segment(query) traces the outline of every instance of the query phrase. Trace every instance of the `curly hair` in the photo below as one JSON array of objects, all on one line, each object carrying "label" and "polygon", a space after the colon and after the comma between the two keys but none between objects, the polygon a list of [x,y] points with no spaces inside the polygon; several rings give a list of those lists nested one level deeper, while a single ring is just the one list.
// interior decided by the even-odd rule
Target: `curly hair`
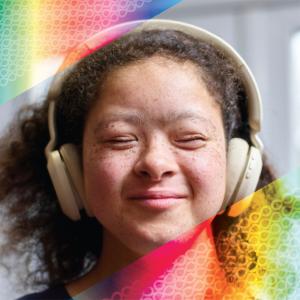
[{"label": "curly hair", "polygon": [[[101,226],[96,219],[89,218],[83,213],[81,220],[74,222],[68,219],[61,211],[47,171],[44,149],[49,140],[47,118],[49,100],[56,100],[56,121],[58,136],[58,146],[65,143],[81,144],[86,117],[94,103],[101,95],[101,88],[108,75],[112,70],[142,61],[155,55],[170,58],[179,62],[190,61],[198,67],[202,78],[209,92],[221,106],[226,137],[227,142],[234,137],[242,137],[250,143],[249,128],[247,117],[247,97],[235,64],[220,51],[209,44],[198,40],[177,30],[150,30],[124,36],[80,61],[65,78],[59,93],[55,99],[47,99],[41,104],[36,104],[23,108],[12,124],[11,129],[1,138],[0,159],[0,202],[5,220],[7,239],[1,250],[1,260],[4,265],[4,258],[16,252],[24,258],[24,265],[27,270],[23,283],[32,286],[44,285],[50,286],[73,281],[89,271],[95,264],[101,252],[101,242],[97,237],[101,236]],[[265,160],[258,187],[262,187],[274,179],[274,175]],[[222,226],[229,226],[234,220],[222,215]],[[218,219],[215,223],[215,235],[218,236]]]}]

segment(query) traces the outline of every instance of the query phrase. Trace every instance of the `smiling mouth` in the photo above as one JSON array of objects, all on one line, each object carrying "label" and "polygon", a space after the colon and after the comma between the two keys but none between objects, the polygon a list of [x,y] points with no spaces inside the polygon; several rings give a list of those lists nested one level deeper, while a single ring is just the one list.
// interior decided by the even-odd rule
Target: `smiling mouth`
[{"label": "smiling mouth", "polygon": [[154,193],[148,193],[136,195],[129,197],[129,199],[133,201],[138,205],[142,206],[146,208],[157,210],[165,210],[173,207],[181,203],[186,199],[186,196],[177,194],[175,193],[165,193],[158,192]]}]

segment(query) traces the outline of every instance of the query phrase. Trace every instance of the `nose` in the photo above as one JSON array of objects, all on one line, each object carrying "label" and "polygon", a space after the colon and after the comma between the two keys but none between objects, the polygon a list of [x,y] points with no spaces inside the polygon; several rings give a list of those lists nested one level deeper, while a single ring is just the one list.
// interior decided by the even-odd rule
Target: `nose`
[{"label": "nose", "polygon": [[172,152],[169,148],[165,143],[153,142],[152,144],[147,146],[140,154],[138,159],[134,167],[135,173],[140,177],[147,178],[152,181],[159,182],[165,177],[170,177],[176,174],[178,167],[176,161]]}]

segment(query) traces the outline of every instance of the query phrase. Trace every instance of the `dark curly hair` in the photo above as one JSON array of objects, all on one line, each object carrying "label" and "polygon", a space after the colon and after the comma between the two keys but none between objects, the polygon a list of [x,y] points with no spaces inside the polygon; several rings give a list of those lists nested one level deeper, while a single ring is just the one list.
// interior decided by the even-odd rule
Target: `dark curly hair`
[{"label": "dark curly hair", "polygon": [[[7,133],[1,138],[0,159],[0,203],[5,225],[6,238],[1,250],[1,263],[5,265],[10,254],[17,253],[22,257],[26,270],[23,282],[30,286],[44,285],[49,286],[70,282],[80,277],[93,267],[101,252],[101,243],[95,236],[101,236],[101,226],[96,219],[88,218],[84,212],[80,221],[74,222],[68,219],[61,211],[46,168],[44,149],[49,140],[47,120],[48,105],[50,101],[49,97],[41,104],[35,104],[22,109]],[[115,69],[147,59],[155,55],[182,62],[189,61],[196,65],[207,88],[222,108],[224,126],[227,141],[236,136],[244,138],[250,143],[249,128],[247,117],[247,97],[237,69],[234,63],[221,52],[206,42],[201,42],[186,34],[176,30],[150,30],[124,36],[80,61],[66,77],[56,98],[56,121],[58,136],[58,145],[66,143],[81,144],[86,117],[92,106],[101,93],[101,86],[110,72]],[[264,164],[258,187],[263,187],[275,178],[264,157]],[[214,224],[216,238],[220,227],[228,227],[236,220],[220,215]]]}]

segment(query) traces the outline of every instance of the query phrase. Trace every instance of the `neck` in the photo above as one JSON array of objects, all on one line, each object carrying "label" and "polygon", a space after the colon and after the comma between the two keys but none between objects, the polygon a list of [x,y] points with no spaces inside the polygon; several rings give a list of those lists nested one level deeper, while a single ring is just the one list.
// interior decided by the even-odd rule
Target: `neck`
[{"label": "neck", "polygon": [[65,286],[70,296],[74,296],[86,290],[96,284],[102,281],[113,274],[131,263],[141,257],[126,247],[118,240],[111,234],[104,229],[103,232],[103,236],[102,249],[101,254],[96,264],[92,269],[92,270],[82,277],[70,283]]},{"label": "neck", "polygon": [[126,247],[117,239],[113,235],[106,231],[104,231],[103,236],[103,246],[101,255],[94,269],[98,277],[99,278],[103,279],[109,276],[115,272],[118,271],[131,263],[140,257],[139,255],[130,250]]},{"label": "neck", "polygon": [[[202,281],[209,285],[205,278],[211,278],[212,277],[222,285],[224,284],[224,275],[222,271],[219,267],[214,243],[209,225],[206,227],[201,227],[197,228],[186,235],[182,242],[183,248],[180,243],[169,243],[147,255],[133,264],[130,263],[138,259],[139,255],[131,251],[109,233],[104,230],[102,252],[96,265],[88,274],[66,286],[67,291],[72,297],[80,293],[85,291],[113,274],[128,265],[131,265],[122,272],[123,276],[119,277],[121,286],[130,286],[132,280],[138,280],[139,284],[135,290],[132,290],[133,295],[139,295],[144,288],[153,284],[167,269],[171,272],[177,273],[177,268],[186,270],[182,273],[185,274],[189,268],[191,254],[193,254],[193,266],[197,265],[194,269],[202,270],[201,274]],[[177,285],[176,280],[184,281],[186,279],[176,276],[175,281],[170,285]],[[189,275],[194,276],[199,276],[195,270]],[[205,295],[207,286],[203,290],[203,295]],[[181,260],[180,264],[176,263],[177,259]],[[209,266],[213,264],[214,266],[213,270]]]}]

